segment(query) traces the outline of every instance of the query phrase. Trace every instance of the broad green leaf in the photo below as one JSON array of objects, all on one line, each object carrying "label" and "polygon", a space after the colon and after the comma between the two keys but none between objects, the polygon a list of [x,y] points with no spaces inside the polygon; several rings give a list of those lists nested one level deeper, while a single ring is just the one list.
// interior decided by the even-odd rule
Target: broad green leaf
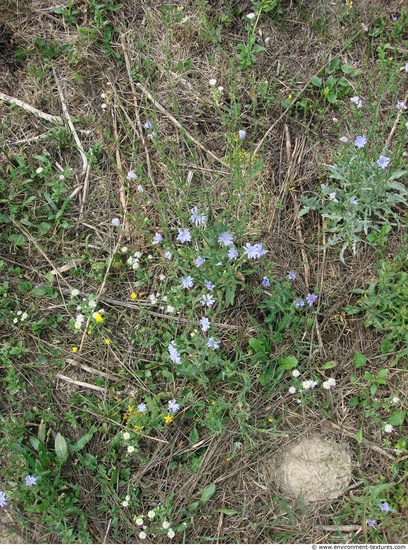
[{"label": "broad green leaf", "polygon": [[32,436],[29,439],[29,440],[31,444],[34,449],[34,450],[38,450],[39,446],[41,442],[40,440]]},{"label": "broad green leaf", "polygon": [[379,371],[377,375],[377,380],[386,378],[386,377],[388,374],[388,369],[383,369]]},{"label": "broad green leaf", "polygon": [[228,509],[222,508],[224,509],[219,510],[219,512],[224,514],[225,515],[234,515],[238,514],[238,511],[232,509]]},{"label": "broad green leaf", "polygon": [[195,502],[186,507],[187,512],[191,512],[195,511],[202,502],[201,501],[197,501]]},{"label": "broad green leaf", "polygon": [[326,370],[331,369],[336,367],[337,363],[336,361],[332,360],[327,362],[323,365],[321,367],[322,370]]},{"label": "broad green leaf", "polygon": [[405,411],[393,411],[388,420],[388,424],[389,423],[393,426],[401,426],[403,423],[406,415]]},{"label": "broad green leaf", "polygon": [[75,451],[79,451],[83,449],[86,444],[91,440],[94,434],[97,430],[96,427],[93,426],[88,433],[85,434],[78,439],[77,442],[72,445],[72,449]]},{"label": "broad green leaf", "polygon": [[60,434],[62,433],[57,433],[57,434],[55,438],[55,451],[57,456],[59,460],[64,461],[68,458],[68,447],[65,438]]},{"label": "broad green leaf", "polygon": [[322,81],[319,77],[315,76],[314,76],[310,79],[310,83],[314,85],[315,86],[320,88],[322,85]]},{"label": "broad green leaf", "polygon": [[206,503],[214,494],[216,489],[216,485],[213,483],[203,491],[202,496],[201,494],[200,503],[202,504]]},{"label": "broad green leaf", "polygon": [[298,360],[293,356],[288,356],[283,358],[279,358],[279,363],[282,368],[286,370],[291,370],[295,368],[298,364]]},{"label": "broad green leaf", "polygon": [[360,368],[364,366],[367,363],[368,359],[364,355],[359,352],[356,352],[354,355],[353,359],[353,363],[356,368]]},{"label": "broad green leaf", "polygon": [[9,241],[15,246],[23,246],[27,243],[26,239],[23,235],[17,234],[13,234],[8,237],[8,241]]},{"label": "broad green leaf", "polygon": [[199,440],[199,435],[197,430],[196,427],[192,427],[194,428],[190,431],[189,438],[190,442],[194,444],[195,443]]},{"label": "broad green leaf", "polygon": [[361,444],[363,437],[363,431],[362,427],[356,432],[355,437],[358,443]]}]

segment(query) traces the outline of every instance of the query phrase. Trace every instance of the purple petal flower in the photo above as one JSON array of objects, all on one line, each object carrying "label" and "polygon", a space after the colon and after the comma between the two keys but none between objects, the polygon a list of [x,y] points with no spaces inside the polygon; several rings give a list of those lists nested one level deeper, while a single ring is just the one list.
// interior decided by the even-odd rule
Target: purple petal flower
[{"label": "purple petal flower", "polygon": [[387,168],[390,162],[390,158],[383,155],[381,155],[378,160],[377,163],[380,168],[385,169]]},{"label": "purple petal flower", "polygon": [[406,110],[407,108],[407,107],[403,101],[398,101],[396,107],[396,109],[401,110]]},{"label": "purple petal flower", "polygon": [[131,170],[128,173],[127,178],[125,179],[129,180],[133,180],[138,178],[137,177],[135,173]]},{"label": "purple petal flower", "polygon": [[147,129],[152,129],[153,127],[153,126],[152,122],[148,121],[144,124],[144,128]]},{"label": "purple petal flower", "polygon": [[372,519],[367,521],[367,525],[370,527],[375,527],[377,522],[375,522],[377,521]]},{"label": "purple petal flower", "polygon": [[244,130],[239,130],[239,137],[241,140],[245,139],[246,135],[246,131]]},{"label": "purple petal flower", "polygon": [[119,219],[117,218],[113,218],[111,222],[114,227],[119,227],[121,223]]},{"label": "purple petal flower", "polygon": [[215,286],[214,284],[207,280],[205,280],[204,284],[208,291],[209,290],[210,292],[214,290]]},{"label": "purple petal flower", "polygon": [[170,251],[166,251],[164,254],[164,258],[168,260],[171,260],[172,256],[172,253]]},{"label": "purple petal flower", "polygon": [[360,96],[355,96],[351,98],[350,97],[350,101],[354,104],[359,108],[363,107],[362,106],[362,100],[358,97]]},{"label": "purple petal flower", "polygon": [[238,252],[234,247],[230,247],[228,251],[228,258],[231,260],[236,259],[238,256]]},{"label": "purple petal flower", "polygon": [[173,341],[169,344],[168,349],[171,361],[176,364],[180,364],[181,362],[180,354],[179,353],[176,347],[176,345],[174,341]]},{"label": "purple petal flower", "polygon": [[29,487],[36,485],[37,479],[38,481],[38,476],[35,476],[27,475],[25,479],[25,485]]},{"label": "purple petal flower", "polygon": [[190,276],[186,276],[181,279],[182,283],[184,289],[189,289],[193,287],[194,285],[194,279]]},{"label": "purple petal flower", "polygon": [[294,307],[296,308],[303,307],[305,304],[304,300],[300,298],[295,302]]},{"label": "purple petal flower", "polygon": [[270,279],[269,281],[268,277],[264,276],[262,281],[261,285],[266,288],[271,286],[270,283]]},{"label": "purple petal flower", "polygon": [[256,243],[253,245],[247,242],[244,248],[244,255],[247,255],[248,259],[257,259],[259,258],[268,252],[268,250],[264,249],[263,250],[263,245],[260,243]]},{"label": "purple petal flower", "polygon": [[294,281],[295,280],[297,276],[297,272],[291,271],[288,275],[288,279],[292,281]]},{"label": "purple petal flower", "polygon": [[202,328],[203,332],[207,332],[210,326],[210,322],[209,322],[208,318],[204,317],[200,319],[200,324]]},{"label": "purple petal flower", "polygon": [[358,202],[355,197],[351,197],[350,200],[350,204],[353,205],[357,205],[358,203]]},{"label": "purple petal flower", "polygon": [[3,507],[7,506],[7,500],[6,493],[2,491],[0,491],[0,507],[5,508]]},{"label": "purple petal flower", "polygon": [[312,306],[315,301],[316,301],[317,297],[317,295],[313,293],[307,295],[306,300],[309,306]]},{"label": "purple petal flower", "polygon": [[139,412],[143,413],[147,411],[147,407],[145,403],[144,402],[140,403],[137,407],[137,408]]},{"label": "purple petal flower", "polygon": [[200,301],[201,305],[205,306],[206,307],[211,307],[215,302],[214,298],[213,300],[213,295],[209,294],[205,294],[204,296],[203,294],[203,299]]},{"label": "purple petal flower", "polygon": [[383,502],[380,506],[380,508],[382,511],[389,512],[390,510],[389,504],[387,502]]},{"label": "purple petal flower", "polygon": [[180,408],[180,406],[176,401],[176,399],[171,399],[173,400],[168,401],[168,411],[173,413],[177,412]]},{"label": "purple petal flower", "polygon": [[207,346],[209,349],[214,349],[214,350],[219,348],[220,346],[220,341],[216,341],[213,337],[211,337],[208,339]]},{"label": "purple petal flower", "polygon": [[155,245],[160,244],[163,240],[163,238],[161,234],[157,233],[155,233],[155,235],[153,239],[153,244]]},{"label": "purple petal flower", "polygon": [[188,229],[179,229],[178,232],[177,240],[184,244],[186,242],[191,241],[191,235]]},{"label": "purple petal flower", "polygon": [[205,259],[200,256],[195,260],[195,263],[196,267],[200,267],[205,263]]},{"label": "purple petal flower", "polygon": [[207,217],[206,215],[198,213],[198,208],[194,207],[191,211],[192,214],[189,220],[197,226],[204,224],[205,224]]},{"label": "purple petal flower", "polygon": [[225,246],[229,246],[233,244],[233,235],[227,232],[223,232],[218,238],[218,243],[221,245]]},{"label": "purple petal flower", "polygon": [[354,142],[354,145],[358,148],[362,148],[366,145],[367,141],[367,138],[364,136],[357,136]]}]

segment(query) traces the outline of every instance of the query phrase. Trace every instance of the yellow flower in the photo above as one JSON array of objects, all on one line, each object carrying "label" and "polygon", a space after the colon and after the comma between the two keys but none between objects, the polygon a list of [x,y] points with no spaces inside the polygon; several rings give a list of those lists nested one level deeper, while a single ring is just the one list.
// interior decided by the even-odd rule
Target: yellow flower
[{"label": "yellow flower", "polygon": [[273,418],[268,418],[268,422],[272,423],[273,422]]},{"label": "yellow flower", "polygon": [[101,314],[99,313],[98,313],[94,314],[94,316],[95,322],[100,323],[101,323],[103,322],[103,318]]},{"label": "yellow flower", "polygon": [[75,345],[73,348],[72,346],[72,352],[75,353],[79,350],[78,349]]},{"label": "yellow flower", "polygon": [[128,409],[129,413],[132,413],[134,409],[134,406],[128,406]]},{"label": "yellow flower", "polygon": [[105,338],[105,343],[106,345],[110,345],[111,341],[107,338],[106,340]]},{"label": "yellow flower", "polygon": [[288,97],[288,99],[291,99],[293,97],[292,94],[289,94]]},{"label": "yellow flower", "polygon": [[132,299],[136,299],[137,298],[137,294],[133,292],[130,294],[130,298]]},{"label": "yellow flower", "polygon": [[169,414],[165,416],[164,417],[165,423],[168,424],[166,423],[171,423],[173,421],[173,417]]}]

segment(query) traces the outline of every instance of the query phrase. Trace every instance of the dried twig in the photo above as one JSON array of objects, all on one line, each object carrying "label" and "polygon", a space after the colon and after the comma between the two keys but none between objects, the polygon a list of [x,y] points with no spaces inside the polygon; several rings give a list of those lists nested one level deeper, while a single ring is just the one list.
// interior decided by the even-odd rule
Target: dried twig
[{"label": "dried twig", "polygon": [[47,113],[41,111],[22,101],[8,95],[0,92],[0,100],[5,101],[10,104],[14,104],[35,115],[42,119],[55,123],[59,125],[63,125],[64,123],[62,118],[58,116],[51,115]]},{"label": "dried twig", "polygon": [[183,127],[171,114],[168,110],[163,107],[150,93],[140,82],[135,85],[146,95],[159,111],[160,111],[180,130],[198,147],[209,155],[209,156],[222,165],[230,170],[230,166],[224,161],[218,157],[213,153],[205,147],[198,141],[186,130]]},{"label": "dried twig", "polygon": [[317,531],[338,532],[350,532],[357,531],[361,529],[361,525],[338,525],[340,526],[332,525],[318,525],[313,528]]},{"label": "dried twig", "polygon": [[60,379],[69,383],[83,387],[94,390],[104,392],[108,391],[104,388],[98,386],[83,382],[75,380],[61,374],[56,374],[55,376]]},{"label": "dried twig", "polygon": [[76,131],[74,126],[65,101],[61,85],[57,76],[55,69],[53,67],[53,73],[54,77],[58,90],[62,107],[63,113],[67,121],[75,142],[77,146],[81,156],[83,164],[82,174],[86,173],[88,165],[88,161],[83,148]]}]

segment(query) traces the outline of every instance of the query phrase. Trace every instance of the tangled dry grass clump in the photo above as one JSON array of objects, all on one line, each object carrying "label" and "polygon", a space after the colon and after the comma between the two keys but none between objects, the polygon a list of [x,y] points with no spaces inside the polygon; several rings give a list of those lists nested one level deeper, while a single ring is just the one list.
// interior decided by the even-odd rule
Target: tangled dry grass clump
[{"label": "tangled dry grass clump", "polygon": [[[146,542],[170,543],[169,531],[160,526],[171,518],[176,543],[400,543],[407,534],[402,520],[408,505],[404,491],[407,444],[404,429],[407,384],[404,348],[384,348],[383,334],[369,327],[361,315],[346,315],[346,306],[356,307],[358,296],[352,292],[376,280],[378,258],[388,260],[405,249],[405,211],[398,211],[402,224],[374,249],[367,240],[341,263],[337,247],[330,247],[326,220],[316,210],[301,218],[302,196],[317,192],[328,179],[324,168],[338,152],[340,135],[376,125],[390,136],[402,171],[406,165],[406,135],[400,127],[392,136],[394,91],[383,87],[373,123],[370,111],[356,112],[348,96],[375,97],[377,83],[389,69],[387,56],[402,60],[408,38],[404,27],[398,35],[391,14],[408,23],[402,3],[352,2],[263,1],[251,3],[251,10],[264,9],[254,36],[261,49],[250,69],[239,68],[236,46],[248,42],[248,2],[220,0],[167,3],[136,0],[113,1],[75,0],[59,4],[36,0],[6,0],[0,14],[0,182],[1,387],[0,442],[7,465],[0,475],[0,491],[16,476],[8,510],[30,543],[144,543],[137,521],[155,509],[157,523],[150,521]],[[267,263],[243,263],[232,282],[226,269],[216,271],[225,294],[213,292],[221,307],[199,313],[211,317],[211,336],[221,343],[221,355],[211,354],[193,316],[203,297],[192,300],[179,281],[206,245],[223,252],[217,237],[231,228],[240,246],[259,241],[268,250]],[[349,94],[333,103],[310,83],[312,76],[323,75],[334,58],[354,68]],[[206,213],[208,233],[196,239],[188,252],[177,243],[176,233],[186,226],[193,206]],[[36,509],[23,480],[23,467],[39,468],[38,490],[48,482],[51,502]],[[98,304],[101,326],[91,317],[74,328],[75,316],[92,301]],[[172,264],[152,240],[158,232],[178,253]],[[317,292],[316,304],[300,313],[292,307],[295,299]],[[189,366],[172,364],[166,349],[174,340]],[[157,421],[131,415],[142,401],[157,412]],[[139,251],[144,273],[129,268],[126,254]],[[173,416],[158,410],[177,396],[183,407]],[[126,452],[125,430],[137,437],[136,452]],[[174,300],[174,310],[155,304],[166,293]],[[304,391],[300,381],[319,380],[318,391]],[[399,100],[408,92],[408,80],[400,81]],[[395,418],[394,433],[383,431],[388,418]],[[204,345],[199,355],[193,343],[198,333]],[[321,384],[330,377],[337,384],[327,392]],[[390,500],[393,513],[385,515],[381,502]],[[54,447],[58,433],[69,450]],[[268,274],[273,288],[262,288],[261,281]],[[376,531],[367,527],[369,519],[378,521]],[[288,287],[288,272],[298,272]],[[57,480],[46,476],[58,470]]]}]

